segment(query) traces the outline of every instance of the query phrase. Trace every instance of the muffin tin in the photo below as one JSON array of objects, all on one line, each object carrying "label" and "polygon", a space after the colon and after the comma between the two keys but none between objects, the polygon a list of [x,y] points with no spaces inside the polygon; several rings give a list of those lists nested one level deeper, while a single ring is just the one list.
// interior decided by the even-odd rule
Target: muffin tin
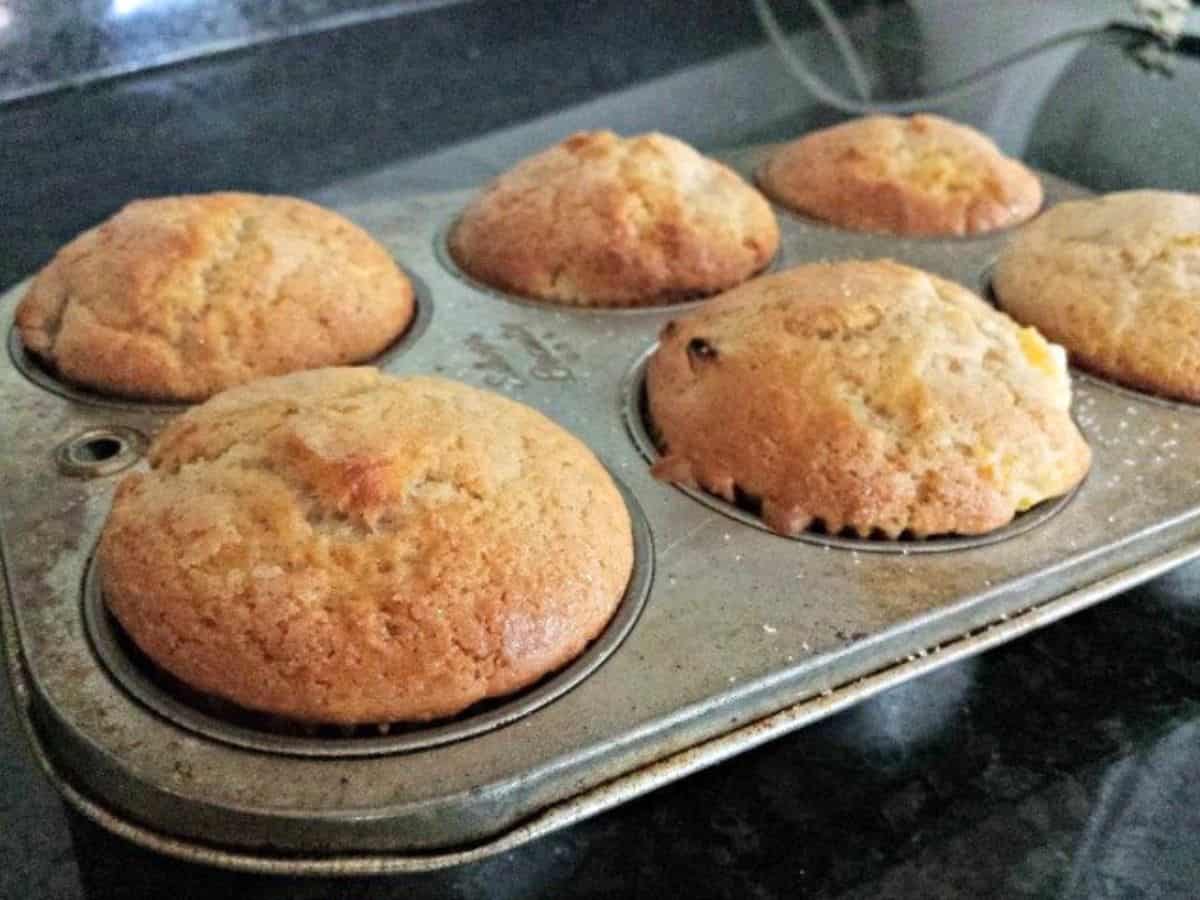
[{"label": "muffin tin", "polygon": [[[1092,473],[1074,495],[1024,513],[1012,526],[985,538],[891,543],[813,534],[796,541],[764,531],[745,510],[656,481],[648,472],[655,450],[641,416],[641,371],[660,326],[693,303],[643,310],[571,310],[497,296],[463,278],[446,258],[444,239],[468,192],[339,206],[391,249],[417,285],[420,312],[415,326],[378,361],[392,373],[434,372],[506,393],[549,414],[593,447],[622,485],[639,527],[637,575],[618,618],[583,661],[514,698],[447,723],[399,732],[292,734],[203,705],[155,674],[125,645],[98,600],[90,559],[116,483],[177,407],[97,398],[58,383],[27,358],[15,337],[0,375],[3,440],[0,530],[7,594],[0,604],[10,675],[35,754],[70,804],[116,833],[162,852],[218,865],[269,872],[336,874],[423,870],[463,863],[519,844],[669,782],[943,664],[1022,634],[1200,555],[1200,408],[1161,401],[1076,375],[1074,413],[1095,453]],[[783,235],[779,267],[817,259],[890,256],[980,289],[1004,234],[964,239],[904,239],[847,233],[777,210]],[[748,177],[768,148],[747,148],[724,157]],[[1084,192],[1045,176],[1048,203]],[[0,322],[10,323],[23,285],[0,298]]]}]

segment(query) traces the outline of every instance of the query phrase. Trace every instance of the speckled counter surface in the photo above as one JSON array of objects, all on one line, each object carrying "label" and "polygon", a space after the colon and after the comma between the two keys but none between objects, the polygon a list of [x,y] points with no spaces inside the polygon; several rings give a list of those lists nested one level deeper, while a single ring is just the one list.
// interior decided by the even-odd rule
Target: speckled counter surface
[{"label": "speckled counter surface", "polygon": [[[1194,898],[1200,877],[1200,566],[1191,566],[993,652],[920,679],[833,718],[537,843],[474,866],[427,876],[334,882],[245,876],[197,867],[144,853],[67,812],[30,762],[7,694],[0,703],[0,897],[542,897],[628,896],[877,898],[881,897]],[[569,23],[552,17],[515,24],[494,3],[447,8],[0,107],[0,288],[41,265],[59,243],[135,195],[230,186],[313,194],[334,180],[354,179],[360,190],[427,191],[472,184],[547,137],[586,122],[636,130],[654,124],[705,145],[782,137],[837,118],[807,101],[757,41],[755,22],[742,10],[701,36],[671,25],[667,5],[590,4],[588,40],[563,40]],[[1147,78],[1113,48],[1096,45],[1061,61],[1027,126],[999,136],[1042,168],[1103,190],[1144,184],[1200,191],[1200,64],[1185,61],[1172,81]],[[955,112],[1003,133],[993,91]]]}]

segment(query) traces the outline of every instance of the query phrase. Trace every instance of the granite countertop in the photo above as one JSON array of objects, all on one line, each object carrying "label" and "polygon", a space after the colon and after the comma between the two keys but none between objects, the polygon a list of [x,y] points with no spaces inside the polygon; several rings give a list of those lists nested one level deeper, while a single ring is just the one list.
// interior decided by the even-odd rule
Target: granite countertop
[{"label": "granite countertop", "polygon": [[[0,897],[570,897],[574,896],[1192,898],[1200,873],[1200,565],[1192,565],[980,657],[951,665],[834,717],[586,822],[494,859],[438,874],[343,881],[287,879],[210,870],[141,851],[66,810],[32,764],[7,695],[0,707]],[[837,118],[789,82],[746,8],[715,3],[705,9],[704,28],[679,4],[645,3],[532,4],[476,3],[414,13],[0,106],[0,289],[33,271],[65,240],[133,196],[232,187],[313,195],[335,181],[364,191],[420,192],[470,185],[564,130],[592,123],[630,130],[657,125],[706,147],[784,137]],[[1040,167],[1100,190],[1146,185],[1200,191],[1200,62],[1182,60],[1172,80],[1141,73],[1115,46],[1097,42],[1065,52],[967,99],[952,109]],[[962,40],[942,44],[919,4],[862,3],[856,25],[895,90],[938,81]],[[1014,30],[1001,23],[979,40],[1001,45]]]},{"label": "granite countertop", "polygon": [[22,98],[225,51],[348,25],[381,20],[401,13],[462,0],[252,0],[8,0],[0,5],[0,102]]}]

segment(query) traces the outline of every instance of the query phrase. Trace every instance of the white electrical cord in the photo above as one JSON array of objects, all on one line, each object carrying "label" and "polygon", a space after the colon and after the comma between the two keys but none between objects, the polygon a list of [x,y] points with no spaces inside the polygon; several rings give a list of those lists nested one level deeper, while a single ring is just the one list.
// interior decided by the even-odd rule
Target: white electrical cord
[{"label": "white electrical cord", "polygon": [[856,114],[882,113],[901,114],[921,111],[940,106],[976,90],[985,82],[1011,67],[1057,47],[1097,35],[1105,30],[1104,26],[1070,30],[1036,44],[952,82],[930,94],[902,101],[878,101],[870,99],[869,85],[865,91],[860,83],[867,78],[862,64],[845,31],[823,0],[807,0],[829,31],[862,99],[857,100],[838,93],[808,68],[789,40],[779,23],[768,0],[752,0],[756,13],[765,32],[775,47],[787,69],[820,101],[844,112]]},{"label": "white electrical cord", "polygon": [[860,58],[840,20],[824,0],[809,0],[810,5],[829,33],[850,76],[860,100],[869,102],[871,91],[870,79]]}]

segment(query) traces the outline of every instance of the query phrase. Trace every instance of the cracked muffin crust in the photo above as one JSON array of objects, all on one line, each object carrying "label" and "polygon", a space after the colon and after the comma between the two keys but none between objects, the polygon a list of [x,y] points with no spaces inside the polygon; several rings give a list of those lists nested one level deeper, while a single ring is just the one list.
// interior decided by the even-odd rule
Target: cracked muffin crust
[{"label": "cracked muffin crust", "polygon": [[1091,453],[1069,415],[1070,389],[1063,350],[1047,343],[1033,328],[1022,328],[961,286],[889,260],[806,265],[757,279],[707,302],[694,313],[667,323],[647,370],[648,409],[664,455],[653,470],[658,477],[707,490],[732,502],[740,496],[758,500],[765,523],[778,532],[792,536],[819,522],[829,534],[849,530],[863,537],[984,533],[1007,523],[1017,512],[1071,490],[1086,475]]},{"label": "cracked muffin crust", "polygon": [[1122,383],[1172,398],[1200,403],[1200,195],[1157,191],[1131,191],[1057,205],[1024,229],[1005,247],[993,271],[992,286],[999,304],[1016,319],[1033,325],[1065,346],[1076,364]]},{"label": "cracked muffin crust", "polygon": [[406,328],[415,312],[411,285],[386,250],[360,228],[335,213],[295,198],[231,193],[135,200],[107,221],[75,238],[38,274],[18,307],[16,319],[25,346],[68,380],[108,393],[143,399],[196,400],[260,376],[366,360],[383,350]]},{"label": "cracked muffin crust", "polygon": [[333,368],[264,379],[223,393],[170,422],[150,450],[150,471],[121,481],[99,544],[99,558],[106,604],[148,657],[191,686],[248,708],[307,722],[358,724],[428,719],[455,714],[477,701],[515,691],[569,662],[602,631],[622,599],[634,560],[628,511],[610,476],[585,446],[542,414],[501,396],[435,377],[392,378],[369,368]]},{"label": "cracked muffin crust", "polygon": [[779,245],[779,230],[767,200],[729,168],[673,138],[653,133],[623,139],[608,131],[579,133],[524,161],[489,184],[467,207],[450,236],[449,249],[458,266],[480,282],[524,296],[574,306],[619,307],[652,305],[713,294],[743,281],[769,264]]},{"label": "cracked muffin crust", "polygon": [[916,115],[906,119],[890,116],[864,117],[806,135],[779,148],[759,171],[758,182],[767,194],[782,205],[848,229],[905,236],[972,235],[1010,226],[1031,218],[1041,206],[1043,195],[1040,180],[1021,163],[1004,155],[988,137],[971,128],[937,116]]}]

